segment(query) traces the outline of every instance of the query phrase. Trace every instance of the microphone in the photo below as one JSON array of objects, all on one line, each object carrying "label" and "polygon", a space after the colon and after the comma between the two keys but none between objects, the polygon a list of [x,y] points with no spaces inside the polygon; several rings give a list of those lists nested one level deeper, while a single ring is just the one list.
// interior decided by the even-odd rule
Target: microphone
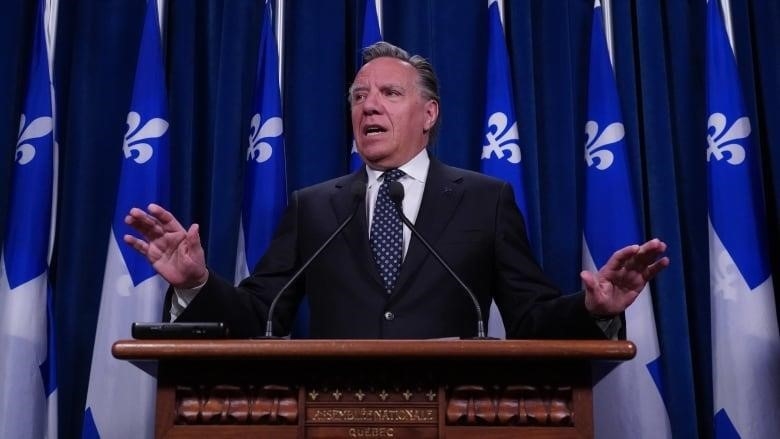
[{"label": "microphone", "polygon": [[405,195],[403,186],[400,182],[394,181],[390,183],[389,192],[389,196],[394,203],[402,221],[437,260],[442,266],[462,288],[473,302],[477,317],[477,337],[474,339],[494,339],[491,337],[486,337],[484,326],[484,321],[481,307],[476,297],[472,291],[443,259],[439,254],[416,229],[408,218],[404,215],[401,203]]},{"label": "microphone", "polygon": [[265,335],[263,338],[278,338],[273,336],[273,324],[272,320],[277,302],[283,294],[300,276],[308,267],[320,254],[340,233],[353,219],[358,211],[358,207],[365,198],[366,186],[364,182],[357,181],[353,183],[350,189],[353,199],[353,208],[351,213],[326,240],[305,262],[282,287],[277,293],[269,307]]}]

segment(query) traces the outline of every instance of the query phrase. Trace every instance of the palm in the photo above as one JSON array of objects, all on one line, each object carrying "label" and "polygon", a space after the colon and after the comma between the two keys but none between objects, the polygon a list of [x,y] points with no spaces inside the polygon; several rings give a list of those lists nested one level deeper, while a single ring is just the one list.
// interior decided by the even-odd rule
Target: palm
[{"label": "palm", "polygon": [[149,243],[149,250],[147,256],[155,269],[167,280],[172,284],[177,285],[185,283],[189,279],[196,275],[196,268],[204,265],[203,249],[199,246],[194,249],[191,248],[187,241],[187,233],[183,231],[166,233],[160,240]]}]

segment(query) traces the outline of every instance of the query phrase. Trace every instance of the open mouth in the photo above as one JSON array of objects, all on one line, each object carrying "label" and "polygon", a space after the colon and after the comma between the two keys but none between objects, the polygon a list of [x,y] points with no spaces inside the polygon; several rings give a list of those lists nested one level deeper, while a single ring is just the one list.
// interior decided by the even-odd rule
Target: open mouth
[{"label": "open mouth", "polygon": [[387,132],[387,129],[379,125],[366,125],[363,129],[363,134],[368,137],[369,137],[381,134]]}]

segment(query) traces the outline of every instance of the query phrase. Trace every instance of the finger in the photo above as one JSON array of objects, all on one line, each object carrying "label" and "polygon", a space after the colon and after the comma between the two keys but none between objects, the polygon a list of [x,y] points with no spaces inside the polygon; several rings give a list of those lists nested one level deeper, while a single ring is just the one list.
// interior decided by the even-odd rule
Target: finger
[{"label": "finger", "polygon": [[154,221],[154,218],[150,217],[145,211],[136,207],[132,207],[128,213],[125,217],[125,221],[128,225],[132,225],[137,222],[143,222]]},{"label": "finger", "polygon": [[653,263],[648,266],[644,274],[645,280],[650,280],[656,276],[659,272],[668,267],[670,263],[670,259],[667,257],[662,257]]},{"label": "finger", "polygon": [[149,212],[162,226],[165,231],[185,231],[184,227],[179,222],[172,213],[160,206],[154,203],[150,203],[147,208]]},{"label": "finger", "polygon": [[186,234],[186,241],[189,252],[195,249],[202,248],[201,244],[199,232],[199,226],[197,223],[193,223],[187,231]]},{"label": "finger", "polygon": [[200,244],[199,230],[199,226],[197,223],[193,223],[187,231],[187,236],[192,239],[192,243],[196,244]]},{"label": "finger", "polygon": [[639,245],[633,244],[635,245],[630,245],[616,251],[610,258],[605,265],[604,268],[609,270],[618,271],[624,268],[627,268],[627,266],[631,260],[637,253],[640,249]]},{"label": "finger", "polygon": [[150,241],[158,237],[163,235],[164,231],[161,224],[158,220],[141,209],[133,207],[125,218],[125,223],[137,231],[148,241]]},{"label": "finger", "polygon": [[639,250],[634,257],[634,263],[635,263],[641,266],[647,266],[653,263],[665,252],[667,247],[665,243],[657,239],[653,239],[640,246]]},{"label": "finger", "polygon": [[126,233],[123,237],[124,242],[131,246],[141,254],[147,257],[148,251],[148,243],[133,236]]}]

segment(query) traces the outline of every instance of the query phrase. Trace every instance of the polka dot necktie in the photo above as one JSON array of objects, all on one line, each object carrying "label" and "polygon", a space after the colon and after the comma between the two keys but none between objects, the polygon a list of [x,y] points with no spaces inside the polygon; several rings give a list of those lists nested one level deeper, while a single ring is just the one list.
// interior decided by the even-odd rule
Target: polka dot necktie
[{"label": "polka dot necktie", "polygon": [[406,174],[402,171],[395,168],[384,173],[383,183],[380,185],[374,209],[374,213],[370,233],[370,244],[377,268],[383,281],[387,294],[391,293],[399,274],[403,249],[403,240],[402,221],[389,195],[389,184]]}]

